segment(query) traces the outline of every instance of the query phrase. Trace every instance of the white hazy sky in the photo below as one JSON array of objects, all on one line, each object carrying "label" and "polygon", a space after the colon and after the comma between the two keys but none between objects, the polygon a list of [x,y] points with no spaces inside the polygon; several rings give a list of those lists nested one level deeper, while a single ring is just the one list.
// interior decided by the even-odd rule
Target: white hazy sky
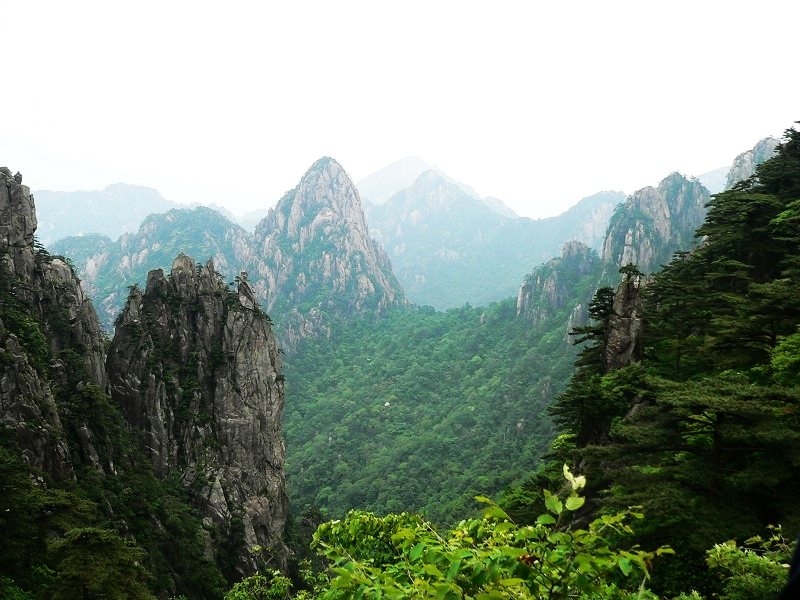
[{"label": "white hazy sky", "polygon": [[734,157],[768,135],[778,136],[800,118],[797,29],[800,3],[787,0],[551,1],[462,0],[221,2],[0,0],[0,55],[3,69],[0,97],[0,164],[22,172],[32,189],[100,189],[111,183],[124,182],[155,187],[170,201],[222,204],[237,213],[273,206],[317,158],[327,154],[337,159],[355,181],[404,156],[417,155],[484,195],[498,197],[523,216],[553,216],[594,192],[613,188],[628,192],[657,182],[673,170],[696,175],[729,164]]}]

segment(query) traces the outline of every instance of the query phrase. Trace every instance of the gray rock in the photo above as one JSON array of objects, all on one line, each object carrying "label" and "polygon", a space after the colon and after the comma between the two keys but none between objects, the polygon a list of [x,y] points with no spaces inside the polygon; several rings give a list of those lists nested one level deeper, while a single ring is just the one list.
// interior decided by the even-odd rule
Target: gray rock
[{"label": "gray rock", "polygon": [[[288,553],[281,540],[287,512],[284,470],[285,452],[280,425],[284,399],[280,354],[267,316],[260,311],[245,279],[236,294],[227,288],[211,262],[200,268],[186,255],[177,256],[168,275],[157,269],[149,273],[145,292],[134,289],[129,296],[109,350],[107,365],[112,398],[119,403],[130,425],[145,432],[144,445],[160,477],[177,470],[201,511],[227,539],[238,539],[235,550],[238,568],[243,576],[256,571],[255,556],[249,549],[257,545],[267,550],[276,565],[285,566]],[[237,533],[237,523],[243,528]]]}]

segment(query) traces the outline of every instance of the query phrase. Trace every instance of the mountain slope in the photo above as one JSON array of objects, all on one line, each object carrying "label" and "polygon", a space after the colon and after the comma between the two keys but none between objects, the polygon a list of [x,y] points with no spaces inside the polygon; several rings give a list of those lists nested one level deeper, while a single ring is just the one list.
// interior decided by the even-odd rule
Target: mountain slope
[{"label": "mountain slope", "polygon": [[424,172],[432,167],[426,162],[418,157],[407,157],[394,162],[360,180],[356,185],[362,199],[366,203],[377,205],[385,204],[388,199],[396,193],[408,187]]},{"label": "mountain slope", "polygon": [[676,250],[690,250],[695,244],[694,231],[702,224],[706,211],[705,206],[711,196],[697,179],[690,180],[678,173],[673,173],[660,182],[656,188],[646,187],[632,194],[624,204],[619,206],[612,217],[602,251],[602,260],[617,268],[631,263],[644,273],[651,273],[669,261]]}]

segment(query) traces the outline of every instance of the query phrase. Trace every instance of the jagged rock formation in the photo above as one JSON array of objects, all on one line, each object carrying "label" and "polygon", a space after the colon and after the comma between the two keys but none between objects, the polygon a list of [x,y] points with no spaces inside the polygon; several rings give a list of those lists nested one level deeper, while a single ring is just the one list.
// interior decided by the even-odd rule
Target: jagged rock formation
[{"label": "jagged rock formation", "polygon": [[600,262],[596,252],[580,242],[572,241],[564,245],[561,257],[552,259],[529,274],[520,287],[517,297],[517,317],[524,317],[533,326],[554,315],[568,304],[577,302],[583,306],[587,303],[594,291],[592,284]]},{"label": "jagged rock formation", "polygon": [[[107,357],[104,337],[96,315],[67,259],[52,255],[34,239],[37,220],[31,191],[4,167],[0,171],[0,440],[4,449],[22,457],[43,487],[72,488],[87,495],[124,536],[137,536],[135,543],[145,545],[177,532],[176,547],[189,549],[187,556],[159,555],[160,584],[181,590],[182,569],[206,564],[195,540],[201,532],[198,519],[176,491],[167,507],[157,507],[134,524],[120,507],[119,486],[141,486],[150,493],[177,472],[204,518],[205,553],[231,578],[255,572],[257,558],[285,568],[287,553],[282,540],[287,508],[283,470],[284,450],[281,432],[283,389],[279,353],[266,315],[260,311],[245,273],[235,293],[226,287],[211,263],[199,270],[188,257],[179,256],[166,278],[160,270],[150,274],[145,292],[134,287]],[[182,514],[180,524],[163,521],[165,515]],[[142,456],[151,457],[154,470],[142,469]],[[132,442],[140,432],[144,443],[141,450]],[[256,545],[264,548],[260,557],[249,551]]]},{"label": "jagged rock formation", "polygon": [[641,361],[644,349],[643,342],[643,310],[640,292],[644,277],[638,274],[628,273],[616,289],[613,301],[613,309],[608,321],[603,359],[604,372],[622,368],[632,363]]},{"label": "jagged rock formation", "polygon": [[145,290],[132,289],[109,350],[107,365],[112,398],[119,403],[129,424],[144,433],[144,446],[161,478],[176,471],[206,518],[221,534],[228,552],[233,546],[238,570],[243,574],[254,572],[256,556],[247,550],[257,545],[267,549],[278,566],[285,566],[287,554],[281,539],[287,512],[283,466],[285,453],[280,424],[284,401],[280,356],[268,317],[254,303],[253,292],[246,280],[241,281],[237,294],[228,289],[211,261],[205,266],[197,266],[187,255],[178,255],[166,277],[161,269],[149,272]]},{"label": "jagged rock formation", "polygon": [[[57,386],[66,389],[80,385],[83,390],[103,388],[105,379],[103,365],[105,358],[103,338],[94,309],[82,290],[70,266],[62,258],[52,256],[33,240],[37,222],[33,198],[28,187],[21,184],[22,175],[12,176],[10,170],[4,167],[0,171],[0,285],[5,298],[0,309],[0,421],[5,429],[11,431],[27,462],[58,479],[74,477],[72,460],[64,436],[64,423],[55,400]],[[100,464],[91,425],[85,422],[73,422],[69,425],[80,432],[82,454],[101,469],[110,465]]]},{"label": "jagged rock formation", "polygon": [[755,168],[760,164],[773,156],[777,147],[780,142],[776,138],[768,137],[761,140],[751,149],[738,155],[734,160],[728,173],[725,188],[726,190],[731,188],[740,181],[746,180],[755,173]]},{"label": "jagged rock formation", "polygon": [[321,312],[329,315],[348,316],[365,312],[381,312],[390,306],[405,303],[404,295],[393,274],[389,260],[384,251],[369,235],[358,192],[344,170],[334,159],[326,157],[315,162],[294,189],[286,194],[257,227],[255,233],[256,248],[263,259],[254,278],[256,291],[265,298],[267,310],[282,312],[293,309],[299,321],[288,334],[288,343],[295,336],[312,333],[314,321]]},{"label": "jagged rock formation", "polygon": [[708,192],[697,179],[689,179],[678,173],[673,173],[660,182],[657,188],[647,187],[635,192],[615,212],[610,223],[602,251],[602,258],[612,270],[630,264],[636,265],[641,272],[648,273],[653,272],[669,261],[673,253],[678,250],[689,250],[695,245],[694,232],[703,222],[706,212],[705,206],[710,197]]},{"label": "jagged rock formation", "polygon": [[174,209],[162,214],[154,214],[147,217],[135,233],[126,233],[116,241],[100,236],[82,236],[66,238],[53,245],[53,250],[72,258],[78,266],[79,274],[87,290],[94,298],[104,326],[111,332],[113,322],[125,303],[128,286],[145,282],[148,271],[170,264],[173,258],[180,252],[213,260],[216,268],[231,281],[242,271],[257,273],[259,263],[250,234],[218,212],[204,206],[191,209]]}]

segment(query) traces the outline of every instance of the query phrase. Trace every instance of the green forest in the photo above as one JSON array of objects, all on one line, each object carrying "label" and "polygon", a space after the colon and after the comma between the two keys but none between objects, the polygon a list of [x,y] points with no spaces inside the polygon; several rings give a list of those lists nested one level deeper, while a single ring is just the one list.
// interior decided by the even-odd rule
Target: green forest
[{"label": "green forest", "polygon": [[[754,177],[712,198],[694,250],[677,253],[671,262],[645,281],[633,264],[622,270],[622,286],[634,298],[644,323],[640,353],[627,366],[609,366],[607,347],[617,290],[598,288],[590,307],[591,323],[573,331],[580,348],[573,377],[550,408],[555,428],[550,447],[535,472],[505,490],[494,503],[486,498],[482,516],[441,523],[454,515],[438,506],[423,518],[412,511],[384,516],[358,510],[320,527],[312,542],[327,560],[328,570],[309,597],[565,598],[569,597],[776,598],[786,579],[792,539],[800,527],[798,497],[800,374],[800,134],[790,129],[776,156],[759,167]],[[448,476],[441,436],[432,436],[432,468],[443,477]],[[427,373],[427,379],[447,379],[454,389],[470,378],[457,367]],[[359,508],[381,505],[366,486],[353,482]],[[508,454],[498,463],[486,461],[493,474],[511,472],[519,454]],[[353,409],[342,406],[345,428],[375,422],[371,419],[344,417]],[[457,346],[466,353],[457,363],[481,354],[465,343]],[[386,477],[388,487],[413,487],[413,480],[397,483]],[[380,356],[384,344],[375,344],[364,355]],[[373,450],[381,457],[380,436],[363,433],[379,445]],[[342,506],[335,500],[328,505],[338,517]],[[379,411],[381,404],[363,407],[354,409]],[[313,429],[313,418],[307,414],[303,423]],[[456,397],[467,398],[470,385]],[[376,390],[364,394],[383,399]],[[364,384],[356,375],[354,389]]]},{"label": "green forest", "polygon": [[[383,315],[333,322],[330,336],[306,340],[285,357],[287,477],[292,508],[286,541],[293,556],[285,573],[265,562],[257,574],[241,579],[223,557],[206,555],[204,524],[177,478],[157,479],[118,409],[99,388],[83,385],[81,349],[67,334],[55,348],[46,336],[70,329],[55,314],[46,319],[12,293],[14,282],[0,276],[0,341],[14,336],[32,369],[52,380],[76,474],[74,481],[53,481],[28,466],[7,432],[0,441],[0,597],[16,600],[121,598],[222,599],[226,600],[383,598],[500,599],[775,599],[784,586],[800,520],[800,160],[800,133],[791,129],[773,158],[759,166],[753,177],[712,198],[692,248],[683,249],[656,273],[644,275],[633,264],[622,268],[613,287],[599,279],[608,267],[594,263],[591,272],[566,260],[548,263],[538,273],[568,282],[571,300],[533,322],[517,315],[514,300],[441,312],[425,307],[398,307]],[[83,454],[80,431],[88,419],[98,433],[99,458]],[[585,304],[588,322],[566,327],[575,304]],[[621,331],[633,350],[624,362],[617,359]],[[37,260],[53,260],[42,247]]]}]

